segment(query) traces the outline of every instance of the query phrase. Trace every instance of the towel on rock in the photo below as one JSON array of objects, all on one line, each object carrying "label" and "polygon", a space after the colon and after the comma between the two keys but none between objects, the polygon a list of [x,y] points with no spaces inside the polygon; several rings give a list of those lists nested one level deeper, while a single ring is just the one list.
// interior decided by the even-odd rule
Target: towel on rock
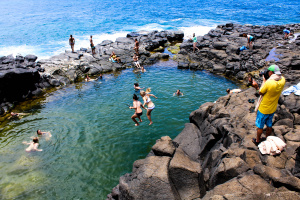
[{"label": "towel on rock", "polygon": [[275,155],[280,154],[283,149],[284,149],[286,145],[279,137],[273,136],[268,136],[266,140],[262,142],[258,145],[259,149],[262,154],[266,154]]},{"label": "towel on rock", "polygon": [[300,81],[298,84],[290,87],[282,92],[282,94],[286,96],[289,95],[294,92],[294,94],[299,96],[300,94]]}]

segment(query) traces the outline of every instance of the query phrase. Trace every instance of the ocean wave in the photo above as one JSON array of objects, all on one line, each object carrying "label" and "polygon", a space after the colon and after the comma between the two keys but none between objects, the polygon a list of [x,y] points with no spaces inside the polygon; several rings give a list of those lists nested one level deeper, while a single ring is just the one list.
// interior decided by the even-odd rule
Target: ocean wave
[{"label": "ocean wave", "polygon": [[[187,27],[177,27],[169,25],[163,25],[156,23],[151,23],[142,26],[132,27],[126,27],[126,31],[121,31],[109,33],[93,34],[93,40],[95,45],[99,44],[105,40],[110,40],[115,41],[119,37],[126,37],[127,33],[132,32],[149,31],[158,30],[156,31],[169,30],[180,30],[184,31],[185,39],[191,38],[194,32],[197,36],[201,36],[207,33],[212,29],[217,26],[204,26],[200,25]],[[24,56],[31,54],[38,56],[38,60],[43,59],[47,59],[52,56],[60,54],[65,52],[65,50],[71,50],[68,40],[68,37],[66,37],[65,40],[55,41],[55,40],[47,42],[47,43],[35,46],[28,45],[12,46],[4,46],[0,47],[0,56],[6,56],[11,54],[14,56],[20,54]],[[75,39],[75,50],[79,50],[81,48],[88,48],[91,46],[89,41],[90,35],[72,35]]]},{"label": "ocean wave", "polygon": [[196,36],[202,36],[208,33],[211,29],[215,29],[216,27],[216,25],[212,26],[204,26],[199,25],[199,26],[184,27],[180,27],[179,30],[182,30],[184,33],[184,39],[188,39],[192,37],[192,36],[194,32]]}]

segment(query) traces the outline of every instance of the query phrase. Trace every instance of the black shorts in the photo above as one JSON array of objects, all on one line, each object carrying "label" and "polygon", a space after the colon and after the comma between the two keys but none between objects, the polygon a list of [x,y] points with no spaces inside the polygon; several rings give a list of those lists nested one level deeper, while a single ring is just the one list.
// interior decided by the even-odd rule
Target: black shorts
[{"label": "black shorts", "polygon": [[142,116],[143,112],[139,113],[137,113],[135,114],[139,117]]}]

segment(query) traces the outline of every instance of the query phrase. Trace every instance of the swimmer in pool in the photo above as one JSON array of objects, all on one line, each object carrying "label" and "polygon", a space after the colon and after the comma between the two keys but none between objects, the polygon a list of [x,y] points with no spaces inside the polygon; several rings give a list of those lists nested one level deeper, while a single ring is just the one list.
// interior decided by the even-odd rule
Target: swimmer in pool
[{"label": "swimmer in pool", "polygon": [[145,66],[141,66],[141,72],[146,72],[146,71],[144,67]]},{"label": "swimmer in pool", "polygon": [[37,130],[37,135],[42,136],[42,135],[46,135],[50,137],[52,137],[51,133],[49,132],[42,132],[41,130]]},{"label": "swimmer in pool", "polygon": [[139,84],[138,83],[134,83],[134,89],[137,91],[143,89],[144,87],[143,88],[139,87]]},{"label": "swimmer in pool", "polygon": [[34,137],[32,142],[26,143],[28,142],[24,142],[22,143],[30,146],[26,148],[25,151],[29,152],[32,151],[43,151],[42,149],[38,149],[39,143],[39,141],[37,137]]},{"label": "swimmer in pool", "polygon": [[133,94],[133,106],[128,108],[133,109],[135,109],[135,113],[131,116],[131,119],[135,122],[135,126],[139,126],[139,124],[136,120],[135,118],[138,118],[140,123],[141,121],[142,123],[142,119],[140,118],[143,113],[142,109],[141,108],[141,107],[145,109],[146,109],[140,101],[137,100],[139,99],[136,94]]},{"label": "swimmer in pool", "polygon": [[152,89],[148,88],[147,87],[146,92],[142,90],[141,92],[140,90],[140,94],[142,97],[144,102],[143,106],[145,106],[147,103],[147,116],[150,122],[149,125],[153,124],[153,121],[151,119],[151,113],[155,107],[155,106],[151,99],[150,100],[150,96],[151,96],[157,99],[156,95],[150,94],[151,90]]},{"label": "swimmer in pool", "polygon": [[181,96],[179,95],[183,96],[183,93],[179,91],[181,90],[177,90],[173,95],[173,96],[178,95],[176,96]]}]

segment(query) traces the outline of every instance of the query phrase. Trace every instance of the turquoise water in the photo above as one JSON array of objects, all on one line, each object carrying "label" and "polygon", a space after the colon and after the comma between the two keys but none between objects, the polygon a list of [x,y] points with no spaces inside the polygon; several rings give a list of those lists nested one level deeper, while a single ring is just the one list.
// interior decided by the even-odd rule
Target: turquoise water
[{"label": "turquoise water", "polygon": [[5,55],[21,53],[23,55],[34,54],[41,58],[59,54],[70,48],[68,44],[69,35],[72,33],[76,40],[75,49],[82,47],[89,47],[89,35],[94,35],[93,39],[96,45],[105,39],[110,39],[114,40],[117,37],[124,37],[127,32],[142,30],[169,30],[180,29],[184,31],[186,36],[190,37],[194,32],[198,35],[203,35],[219,24],[230,22],[245,24],[265,25],[276,24],[300,23],[300,7],[299,0],[218,0],[212,1],[206,0],[174,1],[168,0],[164,1],[158,0],[134,0],[130,1],[120,0],[45,0],[1,0],[0,5],[0,56]]},{"label": "turquoise water", "polygon": [[[131,171],[133,162],[146,156],[157,139],[168,134],[173,139],[179,134],[189,120],[189,114],[203,103],[216,100],[220,96],[226,94],[226,88],[236,88],[236,84],[222,77],[213,75],[204,71],[178,70],[172,61],[166,61],[147,68],[145,73],[133,73],[133,69],[127,69],[117,74],[105,75],[101,81],[78,83],[54,92],[45,96],[44,100],[27,111],[32,114],[21,119],[12,121],[0,129],[0,155],[1,159],[0,174],[0,199],[104,199],[113,187],[117,185],[120,176]],[[141,87],[151,87],[153,92],[159,99],[152,99],[156,106],[152,114],[153,125],[150,126],[144,110],[142,117],[143,121],[139,127],[135,127],[131,117],[133,110],[128,109],[127,104],[132,104],[133,86],[134,82],[139,82]],[[30,141],[38,129],[52,132],[52,138],[40,137],[40,147],[43,152],[25,152],[26,145],[22,144],[23,141]],[[179,97],[172,94],[179,88],[185,95]]]}]

